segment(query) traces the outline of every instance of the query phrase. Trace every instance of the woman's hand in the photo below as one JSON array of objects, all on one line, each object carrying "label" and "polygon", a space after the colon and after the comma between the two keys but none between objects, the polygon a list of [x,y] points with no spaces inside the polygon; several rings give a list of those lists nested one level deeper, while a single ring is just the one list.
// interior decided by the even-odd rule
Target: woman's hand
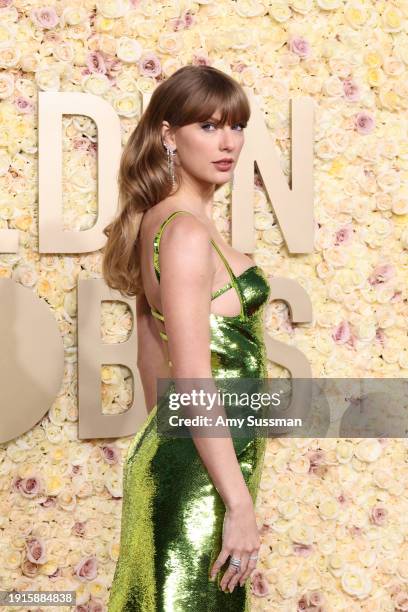
[{"label": "woman's hand", "polygon": [[238,582],[242,586],[247,578],[252,572],[256,566],[258,560],[249,558],[258,555],[260,544],[260,539],[252,500],[232,508],[227,508],[224,516],[222,548],[211,570],[210,576],[212,580],[229,557],[242,560],[239,568],[229,565],[222,578],[220,585],[223,590],[229,589],[231,593]]}]

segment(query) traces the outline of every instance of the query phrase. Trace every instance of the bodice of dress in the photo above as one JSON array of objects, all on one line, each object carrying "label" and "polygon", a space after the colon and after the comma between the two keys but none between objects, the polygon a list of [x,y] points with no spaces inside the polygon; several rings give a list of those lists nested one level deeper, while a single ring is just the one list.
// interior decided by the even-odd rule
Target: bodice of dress
[{"label": "bodice of dress", "polygon": [[[232,287],[236,288],[241,304],[241,310],[239,314],[234,316],[227,316],[210,313],[209,320],[211,335],[211,365],[213,376],[220,378],[226,377],[249,378],[263,378],[267,376],[266,367],[266,352],[263,336],[263,311],[270,294],[270,286],[264,273],[258,265],[252,265],[240,274],[236,276],[216,243],[211,238],[211,243],[218,253],[226,267],[231,279],[227,284],[212,293],[211,299],[214,299]],[[153,263],[157,278],[160,283],[159,249],[161,236],[165,226],[176,215],[180,213],[194,214],[188,211],[178,210],[169,215],[161,225],[154,238],[153,251]],[[163,315],[151,307],[151,314],[165,324]],[[166,342],[167,334],[161,330],[160,335]]]}]

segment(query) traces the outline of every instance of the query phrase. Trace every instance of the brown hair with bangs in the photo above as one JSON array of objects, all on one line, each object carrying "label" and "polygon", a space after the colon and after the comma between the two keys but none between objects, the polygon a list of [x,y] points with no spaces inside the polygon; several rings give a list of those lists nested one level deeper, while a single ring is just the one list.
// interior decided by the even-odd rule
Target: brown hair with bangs
[{"label": "brown hair with bangs", "polygon": [[163,120],[167,121],[171,127],[178,127],[207,120],[218,110],[221,114],[219,124],[248,123],[250,115],[250,107],[248,99],[241,85],[227,74],[211,66],[194,66],[188,65],[179,69],[159,85],[153,92],[148,105],[126,143],[121,157],[118,176],[119,196],[119,205],[116,217],[102,230],[108,238],[103,251],[102,271],[105,282],[111,288],[117,290],[125,297],[132,297],[143,293],[139,258],[137,254],[139,229],[144,212],[179,189],[180,184],[178,175],[174,192],[168,172],[166,151],[163,145],[161,136]]}]

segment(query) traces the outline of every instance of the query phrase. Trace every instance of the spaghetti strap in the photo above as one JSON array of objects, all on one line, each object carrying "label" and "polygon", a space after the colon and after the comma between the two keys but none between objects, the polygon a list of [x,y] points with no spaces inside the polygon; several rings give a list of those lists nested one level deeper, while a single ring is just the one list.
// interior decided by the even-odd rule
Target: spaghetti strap
[{"label": "spaghetti strap", "polygon": [[[177,210],[170,214],[162,223],[154,238],[153,247],[153,264],[158,282],[160,282],[160,276],[159,253],[161,236],[166,225],[179,213],[186,213],[195,216],[194,214],[189,211],[183,210]],[[236,281],[236,277],[223,253],[213,239],[209,239],[211,243],[216,250],[224,264],[230,276],[231,281],[222,287],[212,293],[212,299],[220,295],[234,285]]]},{"label": "spaghetti strap", "polygon": [[170,214],[162,223],[158,231],[155,235],[153,245],[153,263],[156,275],[158,282],[160,282],[160,277],[159,254],[160,242],[163,231],[165,227],[170,221],[176,215],[180,213],[185,213],[194,215],[188,211],[182,210],[177,210]]}]

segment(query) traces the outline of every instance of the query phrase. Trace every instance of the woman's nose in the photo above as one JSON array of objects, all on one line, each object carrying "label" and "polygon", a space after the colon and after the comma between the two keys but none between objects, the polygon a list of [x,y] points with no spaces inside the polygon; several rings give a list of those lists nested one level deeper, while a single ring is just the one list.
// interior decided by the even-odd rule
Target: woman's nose
[{"label": "woman's nose", "polygon": [[224,127],[221,131],[221,139],[220,137],[222,147],[225,148],[231,149],[233,146],[233,136],[231,128],[228,126],[224,126]]}]

